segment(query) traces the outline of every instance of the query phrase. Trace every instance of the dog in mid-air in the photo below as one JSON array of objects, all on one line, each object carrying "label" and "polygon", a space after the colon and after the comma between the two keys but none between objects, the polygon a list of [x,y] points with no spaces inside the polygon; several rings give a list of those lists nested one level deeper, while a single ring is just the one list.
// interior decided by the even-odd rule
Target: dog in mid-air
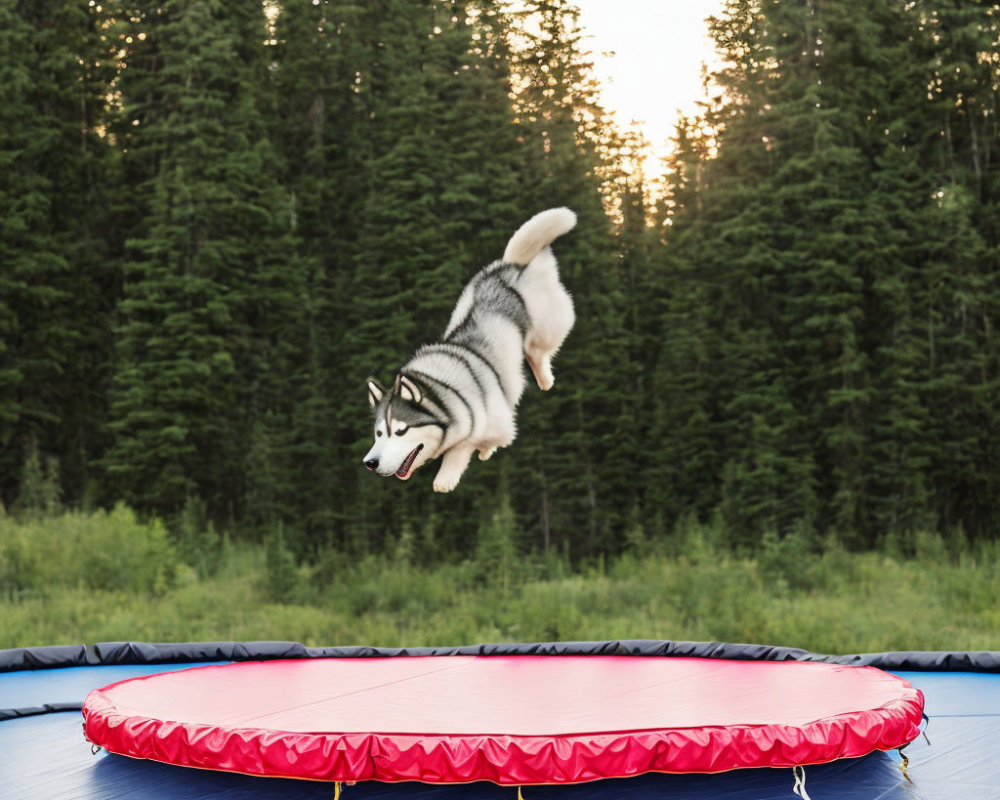
[{"label": "dog in mid-air", "polygon": [[540,212],[519,228],[510,240],[501,259],[481,269],[463,289],[441,341],[421,346],[396,374],[390,389],[371,377],[368,381],[369,402],[374,410],[374,445],[363,459],[366,467],[380,475],[407,479],[428,460],[441,457],[442,461],[432,486],[437,493],[455,489],[474,452],[486,461],[498,448],[511,444],[516,435],[516,408],[525,386],[521,360],[526,359],[539,387],[545,392],[553,386],[552,359],[574,325],[575,315],[571,296],[561,283],[550,243],[576,226],[576,214],[565,207]]}]

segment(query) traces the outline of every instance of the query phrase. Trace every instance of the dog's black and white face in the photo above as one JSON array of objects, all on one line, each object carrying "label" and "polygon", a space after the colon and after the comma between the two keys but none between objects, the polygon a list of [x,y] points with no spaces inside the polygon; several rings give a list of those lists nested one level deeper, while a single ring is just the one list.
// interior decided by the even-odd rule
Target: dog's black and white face
[{"label": "dog's black and white face", "polygon": [[405,481],[424,463],[437,455],[445,436],[446,424],[415,380],[399,373],[396,378],[392,391],[388,391],[372,377],[368,381],[368,393],[370,405],[374,411],[374,444],[364,459],[365,466],[381,476],[388,477],[393,475]]}]

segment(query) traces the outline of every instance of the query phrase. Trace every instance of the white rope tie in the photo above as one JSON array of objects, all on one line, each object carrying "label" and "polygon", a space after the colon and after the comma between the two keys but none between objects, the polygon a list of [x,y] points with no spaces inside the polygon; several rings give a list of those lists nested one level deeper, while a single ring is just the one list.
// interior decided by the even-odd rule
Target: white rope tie
[{"label": "white rope tie", "polygon": [[803,800],[811,800],[805,786],[806,782],[806,775],[804,766],[798,765],[793,767],[793,774],[795,778],[795,782],[793,786],[793,792]]}]

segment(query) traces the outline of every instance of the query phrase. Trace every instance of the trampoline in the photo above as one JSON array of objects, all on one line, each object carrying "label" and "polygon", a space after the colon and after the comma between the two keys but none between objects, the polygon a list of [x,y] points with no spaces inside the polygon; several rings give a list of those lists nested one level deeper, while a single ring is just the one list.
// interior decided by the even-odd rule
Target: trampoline
[{"label": "trampoline", "polygon": [[[308,706],[329,704],[344,710],[371,691],[390,691],[380,696],[384,731],[367,731],[370,740],[391,743],[414,733],[399,723],[406,709],[390,695],[404,687],[461,675],[468,688],[452,696],[461,720],[485,720],[467,679],[479,673],[490,687],[530,693],[520,697],[491,691],[497,725],[504,717],[521,727],[455,729],[449,734],[499,746],[509,737],[531,739],[542,720],[549,754],[569,752],[563,737],[579,737],[591,745],[603,736],[620,743],[622,752],[640,752],[634,741],[668,729],[646,727],[655,695],[672,687],[699,709],[724,716],[747,704],[741,681],[772,683],[784,711],[764,702],[767,718],[739,727],[778,734],[780,720],[796,728],[802,741],[816,739],[824,748],[837,739],[830,731],[842,719],[832,691],[824,693],[822,715],[811,719],[789,717],[786,702],[802,696],[800,680],[834,686],[841,676],[873,675],[876,680],[860,693],[850,684],[841,687],[856,698],[871,690],[870,702],[852,703],[847,718],[897,707],[906,725],[912,725],[920,695],[926,698],[925,732],[906,747],[910,778],[900,769],[901,757],[868,739],[856,750],[825,754],[835,760],[808,766],[808,795],[781,758],[771,761],[779,768],[724,766],[737,750],[725,747],[713,773],[650,771],[630,777],[605,777],[607,761],[600,760],[602,775],[556,785],[533,784],[519,766],[505,781],[479,750],[472,759],[477,771],[464,772],[469,783],[422,782],[400,774],[395,782],[363,777],[342,792],[342,800],[514,800],[521,785],[526,800],[608,800],[628,796],[631,800],[725,798],[735,800],[794,799],[793,788],[816,800],[929,800],[995,798],[1000,779],[1000,653],[882,653],[835,657],[780,647],[638,640],[629,641],[488,645],[452,648],[381,649],[362,647],[309,648],[295,643],[205,643],[181,645],[122,643],[0,651],[0,796],[17,800],[44,800],[74,796],[103,800],[125,796],[134,799],[329,800],[335,788],[330,779],[259,777],[212,768],[195,769],[93,749],[80,729],[84,696],[115,706],[120,729],[136,724],[142,709],[125,709],[121,687],[156,686],[174,674],[177,688],[199,675],[243,676],[253,688],[253,710],[238,707],[217,684],[200,705],[190,693],[181,705],[232,711],[232,718],[194,729],[195,739],[224,739],[223,726],[314,734],[285,724],[296,718],[307,728]],[[699,759],[718,745],[712,737],[720,718],[703,715],[697,727],[685,727],[689,707],[671,702],[658,720],[695,739]],[[329,673],[341,689],[310,695],[323,666],[368,667],[353,676]],[[583,711],[556,726],[554,714],[575,694],[586,698]],[[269,698],[275,683],[301,702],[297,711],[276,699],[264,710],[257,697]],[[550,682],[520,680],[524,669],[551,669]],[[424,690],[422,701],[440,722],[447,711]],[[778,735],[762,749],[770,760],[787,745]],[[401,672],[379,683],[371,678],[383,663]],[[628,730],[593,732],[596,717],[613,727],[627,723]],[[577,767],[563,765],[565,779],[586,777]],[[528,713],[511,711],[527,697]],[[290,675],[298,670],[306,679],[300,686]],[[437,662],[448,669],[431,672],[424,669]],[[559,760],[546,756],[548,775]],[[796,750],[787,761],[796,763],[802,755]],[[699,660],[697,678],[687,671]],[[422,751],[428,731],[419,731]],[[767,668],[756,676],[742,670]],[[273,681],[256,681],[267,672]]]},{"label": "trampoline", "polygon": [[270,776],[352,782],[369,780],[459,783],[482,780],[515,785],[571,783],[657,772],[717,772],[750,767],[790,767],[822,763],[902,747],[918,735],[924,698],[908,681],[873,668],[802,662],[730,661],[700,658],[648,659],[619,656],[513,656],[429,656],[417,658],[346,658],[252,662],[198,668],[130,679],[90,693],[83,706],[86,739],[115,753],[178,765]]}]

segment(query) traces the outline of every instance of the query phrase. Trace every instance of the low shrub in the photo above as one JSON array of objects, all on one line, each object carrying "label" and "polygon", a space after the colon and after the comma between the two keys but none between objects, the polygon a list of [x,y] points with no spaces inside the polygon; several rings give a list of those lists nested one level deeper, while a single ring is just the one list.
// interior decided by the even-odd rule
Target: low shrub
[{"label": "low shrub", "polygon": [[0,591],[10,596],[45,595],[59,588],[85,588],[90,590],[162,595],[174,585],[180,562],[167,530],[159,521],[143,522],[127,507],[120,505],[108,512],[102,510],[91,513],[67,512],[58,515],[18,520],[12,517],[0,517],[0,553],[4,554],[0,572]]}]

